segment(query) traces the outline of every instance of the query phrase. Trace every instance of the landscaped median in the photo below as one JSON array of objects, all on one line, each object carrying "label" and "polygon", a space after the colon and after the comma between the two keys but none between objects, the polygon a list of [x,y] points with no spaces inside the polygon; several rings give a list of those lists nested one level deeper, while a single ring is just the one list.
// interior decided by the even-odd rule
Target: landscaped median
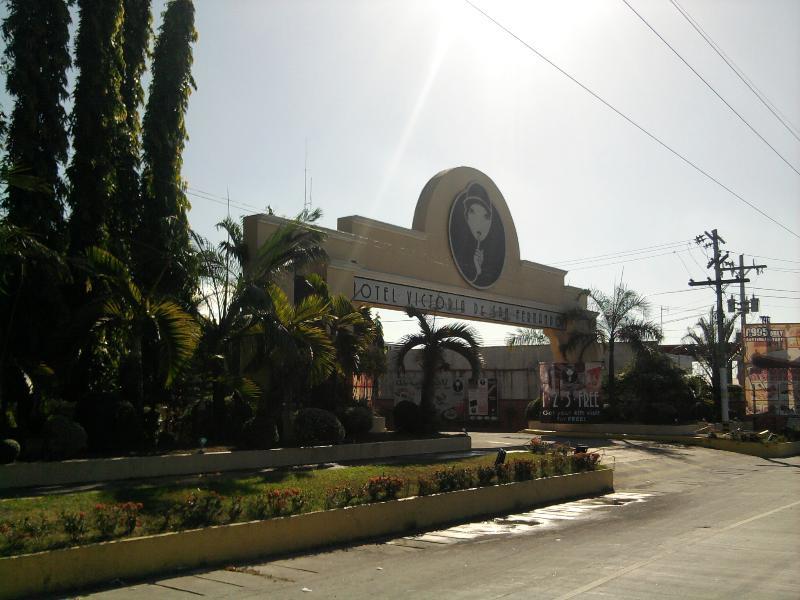
[{"label": "landscaped median", "polygon": [[54,462],[14,463],[0,466],[0,489],[9,489],[42,486],[65,485],[103,481],[115,481],[128,479],[281,467],[296,465],[381,459],[392,457],[448,452],[468,451],[471,447],[471,437],[462,435],[453,435],[434,438],[346,444],[324,446],[244,451],[232,451],[152,456],[82,459]]},{"label": "landscaped median", "polygon": [[[613,490],[613,471],[595,465],[592,455],[572,456],[558,452],[545,456],[522,455],[523,459],[495,468],[492,457],[484,456],[446,464],[410,465],[408,473],[417,473],[415,482],[391,473],[371,476],[361,488],[351,485],[346,476],[338,485],[324,488],[322,506],[345,506],[287,516],[101,542],[43,552],[0,558],[0,598],[12,598],[79,588],[115,579],[133,579],[167,571],[225,564],[430,528],[487,515],[498,514],[578,497],[596,495]],[[301,509],[302,503],[291,503],[303,490],[289,491],[272,488],[254,500],[270,514],[285,514],[285,510]],[[406,493],[415,495],[397,499],[391,499]],[[327,469],[334,473],[348,469]],[[586,471],[569,473],[582,467]]]},{"label": "landscaped median", "polygon": [[697,446],[746,454],[763,458],[785,458],[800,455],[800,441],[770,441],[766,439],[755,441],[748,441],[704,434],[699,435],[695,432],[700,428],[700,424],[693,424],[673,426],[669,425],[617,424],[569,424],[543,423],[536,421],[530,421],[526,432],[539,436],[557,436],[575,438],[585,438],[632,439],[674,443]]}]

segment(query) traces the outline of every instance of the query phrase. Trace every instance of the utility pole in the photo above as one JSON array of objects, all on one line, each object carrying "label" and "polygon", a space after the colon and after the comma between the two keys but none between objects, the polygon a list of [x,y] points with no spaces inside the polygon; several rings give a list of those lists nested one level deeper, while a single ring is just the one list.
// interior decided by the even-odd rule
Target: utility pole
[{"label": "utility pole", "polygon": [[723,264],[727,261],[729,253],[720,254],[720,243],[724,244],[725,240],[720,237],[716,229],[710,233],[706,231],[695,239],[696,243],[700,244],[707,241],[705,247],[713,247],[713,258],[708,261],[707,268],[714,267],[715,279],[702,282],[696,282],[690,278],[689,286],[714,286],[716,293],[716,320],[717,338],[715,346],[713,372],[717,375],[718,385],[717,396],[720,400],[723,427],[727,429],[729,422],[729,406],[727,373],[725,351],[727,344],[727,340],[723,338],[724,316],[722,300],[723,296],[722,286],[727,284],[748,282],[749,279],[734,278],[726,280],[722,279]]},{"label": "utility pole", "polygon": [[[755,313],[759,312],[759,300],[754,294],[750,300],[746,299],[745,288],[745,277],[751,270],[755,270],[757,274],[761,274],[768,265],[757,265],[753,262],[751,266],[744,267],[744,255],[740,254],[738,267],[734,266],[729,266],[722,269],[736,274],[740,280],[740,285],[738,307],[740,314],[740,336],[742,361],[741,362],[742,367],[744,367],[745,359],[745,345],[746,315],[751,312]],[[728,303],[728,312],[735,312],[737,307],[732,295]],[[740,374],[740,379],[744,399],[746,405],[746,388],[743,374]],[[754,415],[756,404],[754,390],[752,396]]]}]

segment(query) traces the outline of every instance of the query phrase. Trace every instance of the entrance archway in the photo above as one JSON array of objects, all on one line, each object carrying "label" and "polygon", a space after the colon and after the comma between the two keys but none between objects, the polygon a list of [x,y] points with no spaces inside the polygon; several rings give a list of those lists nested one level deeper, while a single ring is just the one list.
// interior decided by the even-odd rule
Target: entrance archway
[{"label": "entrance archway", "polygon": [[[567,271],[521,258],[516,226],[502,193],[488,176],[474,168],[458,167],[437,173],[424,187],[417,202],[411,229],[359,216],[339,217],[336,230],[322,228],[327,237],[323,245],[330,259],[320,272],[332,292],[345,294],[356,303],[397,310],[412,305],[425,312],[448,317],[543,329],[550,340],[554,360],[565,361],[559,346],[566,334],[565,312],[575,308],[586,309],[586,300],[578,288],[563,284]],[[245,238],[252,253],[286,220],[273,215],[260,214],[244,217]],[[293,282],[289,281],[287,292],[293,297]]]}]

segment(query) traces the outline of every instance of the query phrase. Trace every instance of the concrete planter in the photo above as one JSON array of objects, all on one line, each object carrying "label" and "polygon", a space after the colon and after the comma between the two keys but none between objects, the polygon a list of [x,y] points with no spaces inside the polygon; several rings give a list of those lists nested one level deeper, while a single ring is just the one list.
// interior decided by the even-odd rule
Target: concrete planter
[{"label": "concrete planter", "polygon": [[[783,458],[800,455],[800,442],[775,442],[771,443],[749,442],[693,435],[698,427],[694,425],[680,426],[614,425],[597,424],[585,425],[555,424],[530,421],[528,432],[534,435],[540,434],[559,435],[580,438],[594,438],[598,437],[625,438],[675,443],[698,446],[746,454],[763,458]],[[687,427],[692,430],[686,432]]]},{"label": "concrete planter", "polygon": [[467,436],[452,436],[440,438],[297,448],[154,456],[72,460],[56,462],[18,463],[0,466],[0,489],[6,489],[155,477],[291,466],[296,465],[365,460],[433,453],[467,451],[471,450],[471,439]]},{"label": "concrete planter", "polygon": [[763,458],[783,458],[800,455],[800,442],[777,442],[771,443],[747,442],[717,438],[694,438],[684,443],[722,450],[746,454]]},{"label": "concrete planter", "polygon": [[196,568],[295,552],[429,528],[482,516],[524,509],[538,505],[613,491],[613,470],[602,470],[509,484],[358,506],[273,519],[114,541],[15,557],[0,558],[0,599],[26,597],[36,594],[61,592],[97,584],[119,578],[128,580],[180,569]]},{"label": "concrete planter", "polygon": [[528,428],[532,430],[551,433],[555,432],[578,436],[583,435],[596,437],[608,434],[623,435],[693,435],[700,426],[695,423],[680,425],[657,425],[614,423],[571,424],[563,423],[544,423],[537,421],[529,421]]}]

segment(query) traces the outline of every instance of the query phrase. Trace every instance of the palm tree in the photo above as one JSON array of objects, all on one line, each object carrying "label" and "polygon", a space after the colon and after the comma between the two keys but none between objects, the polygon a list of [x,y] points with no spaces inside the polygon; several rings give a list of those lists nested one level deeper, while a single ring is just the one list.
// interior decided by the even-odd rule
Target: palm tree
[{"label": "palm tree", "polygon": [[[321,246],[324,234],[310,225],[321,217],[321,212],[317,210],[312,212],[305,211],[276,230],[258,250],[254,256],[250,256],[240,224],[227,217],[216,226],[225,231],[228,237],[216,247],[197,234],[193,235],[201,265],[200,319],[202,330],[201,355],[212,384],[212,411],[218,426],[223,422],[225,395],[235,388],[249,397],[258,393],[258,388],[250,379],[239,377],[238,350],[243,339],[248,335],[264,331],[264,321],[274,322],[276,296],[270,293],[271,286],[282,276],[325,259],[325,253]],[[263,358],[263,352],[256,355]]]},{"label": "palm tree", "polygon": [[[86,250],[87,265],[94,279],[104,283],[106,289],[99,294],[99,299],[85,308],[98,311],[94,327],[106,334],[113,332],[121,334],[129,353],[126,359],[128,364],[127,375],[121,383],[126,395],[141,414],[144,408],[144,366],[143,347],[148,342],[153,342],[164,370],[162,374],[164,388],[170,388],[181,368],[193,355],[199,341],[199,326],[195,319],[172,300],[155,297],[142,292],[134,282],[131,274],[124,264],[108,252],[94,246]],[[152,394],[154,390],[146,390]]]},{"label": "palm tree", "polygon": [[[645,341],[660,341],[662,333],[658,325],[649,320],[649,304],[644,297],[620,283],[614,289],[610,297],[598,289],[586,290],[581,294],[588,294],[591,301],[590,309],[597,312],[595,327],[587,331],[573,330],[561,348],[562,354],[577,350],[579,360],[591,345],[600,344],[604,349],[608,348],[608,392],[610,401],[614,401],[615,366],[614,347],[616,342],[626,342],[631,344],[635,350],[642,350]],[[565,318],[568,322],[587,321],[594,319],[594,315],[590,312],[580,309],[574,309],[565,313]]]},{"label": "palm tree", "polygon": [[507,335],[505,340],[507,347],[513,347],[529,345],[540,345],[549,344],[550,342],[549,338],[539,329],[523,328],[516,328],[516,331]]},{"label": "palm tree", "polygon": [[[23,300],[25,289],[31,285],[28,275],[31,269],[51,282],[69,281],[70,274],[68,266],[62,255],[41,242],[35,235],[23,228],[13,225],[5,220],[0,222],[0,307],[2,314],[0,321],[0,429],[4,424],[4,420],[9,404],[3,389],[12,372],[17,379],[26,378],[34,383],[39,379],[36,374],[52,375],[52,370],[45,363],[46,358],[36,349],[23,342],[30,335],[30,331],[18,323],[18,313],[28,310]],[[0,167],[0,180],[6,180],[10,186],[14,181]]]},{"label": "palm tree", "polygon": [[[718,337],[715,311],[712,306],[707,317],[701,317],[692,329],[688,329],[682,340],[687,344],[687,349],[693,358],[699,362],[707,378],[712,382],[715,398],[719,398],[719,369],[714,367],[717,363],[716,350]],[[725,341],[724,350],[724,366],[729,369],[740,350],[741,345],[730,341],[735,329],[737,318],[737,313],[729,316],[723,314],[723,322],[722,337]]]},{"label": "palm tree", "polygon": [[435,319],[431,319],[414,307],[409,306],[404,310],[408,316],[418,319],[419,333],[405,335],[401,340],[395,361],[398,372],[404,372],[404,359],[412,349],[421,348],[420,363],[422,370],[421,408],[424,419],[433,421],[434,417],[434,408],[433,404],[436,372],[450,368],[445,361],[444,351],[449,350],[465,358],[470,364],[473,378],[477,379],[483,366],[479,349],[481,341],[478,334],[473,327],[460,323],[436,327]]},{"label": "palm tree", "polygon": [[382,333],[379,322],[371,316],[369,306],[355,306],[344,294],[331,295],[327,283],[316,274],[309,274],[306,279],[314,293],[329,302],[329,311],[322,325],[327,332],[336,353],[336,367],[329,380],[321,391],[325,397],[322,403],[327,408],[339,408],[338,404],[352,400],[352,388],[353,376],[364,372],[364,367],[369,366],[368,354],[373,351],[373,346],[380,345],[379,351],[384,351]]}]

